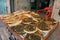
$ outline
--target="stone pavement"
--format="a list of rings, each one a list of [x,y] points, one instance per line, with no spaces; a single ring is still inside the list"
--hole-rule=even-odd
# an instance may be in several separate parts
[[[7,28],[5,26],[1,21],[0,19],[0,40],[9,40],[9,37]]]
[[[50,36],[47,40],[60,40],[60,22],[58,26],[55,30]]]

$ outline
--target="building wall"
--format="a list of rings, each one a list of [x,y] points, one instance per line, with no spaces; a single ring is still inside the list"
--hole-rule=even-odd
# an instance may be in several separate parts
[[[30,10],[30,0],[15,0],[15,11],[20,10],[20,11],[26,9],[26,10]]]
[[[60,17],[59,13],[60,7],[60,0],[55,0],[52,12],[52,16],[51,17],[60,22]]]
[[[9,6],[8,0],[0,0],[0,14],[5,14],[9,12],[9,9],[8,4]]]
[[[6,4],[7,8],[6,6],[7,12],[8,13],[10,13],[10,0],[6,0]]]

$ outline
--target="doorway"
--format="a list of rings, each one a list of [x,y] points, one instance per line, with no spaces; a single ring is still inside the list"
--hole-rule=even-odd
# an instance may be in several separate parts
[[[31,0],[30,4],[31,2],[31,10],[37,10],[42,9],[46,7],[49,7],[50,0]]]
[[[10,9],[11,13],[15,11],[14,7],[15,9],[14,5],[15,6],[14,4],[14,0],[10,0]]]

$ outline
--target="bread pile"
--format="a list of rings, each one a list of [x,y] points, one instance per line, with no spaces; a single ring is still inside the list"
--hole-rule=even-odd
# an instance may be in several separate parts
[[[22,12],[17,11],[13,13],[7,14],[6,15],[2,15],[0,16],[0,19],[2,19],[3,20],[3,22],[7,23],[10,26],[11,30],[15,31],[18,35],[24,34],[24,33],[27,33],[27,36],[24,38],[24,40],[28,40],[29,39],[29,40],[32,40],[33,39],[33,40],[37,40],[38,39],[38,40],[41,40],[41,39],[37,38],[37,36],[39,37],[37,34],[39,34],[42,39],[42,35],[41,35],[42,34],[42,31],[50,31],[53,27],[51,27],[51,24],[53,26],[55,24],[56,21],[53,19],[50,18],[49,19],[46,19],[40,15],[35,13],[35,12],[31,12],[31,11],[22,11]],[[33,36],[33,38],[30,39],[30,38],[27,39],[26,37],[28,36],[28,37]],[[37,39],[33,39],[34,38],[36,37]],[[37,31],[38,33],[36,33]],[[35,34],[33,35],[33,34]],[[40,33],[40,34],[39,33]]]

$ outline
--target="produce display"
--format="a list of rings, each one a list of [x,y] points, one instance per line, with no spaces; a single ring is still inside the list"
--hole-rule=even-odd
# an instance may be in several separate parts
[[[53,19],[50,18],[49,19],[44,18],[43,16],[40,15],[30,11],[22,11],[22,12],[20,12],[18,11],[11,14],[6,14],[6,15],[0,15],[0,19],[3,20],[3,22],[9,25],[9,27],[8,28],[10,28],[13,31],[12,33],[14,33],[15,31],[16,35],[19,35],[19,36],[23,34],[27,34],[27,35],[25,35],[25,37],[23,38],[24,40],[42,40],[43,39],[44,40],[45,37],[44,35],[46,35],[47,36],[48,34],[52,29],[54,29],[54,27],[58,23]],[[45,31],[49,32],[47,33],[47,35],[46,34],[44,34],[44,32],[46,33]],[[39,32],[39,34],[37,32]],[[41,35],[40,33],[42,33]],[[36,33],[37,33],[37,34]],[[20,39],[19,40],[20,40]]]

